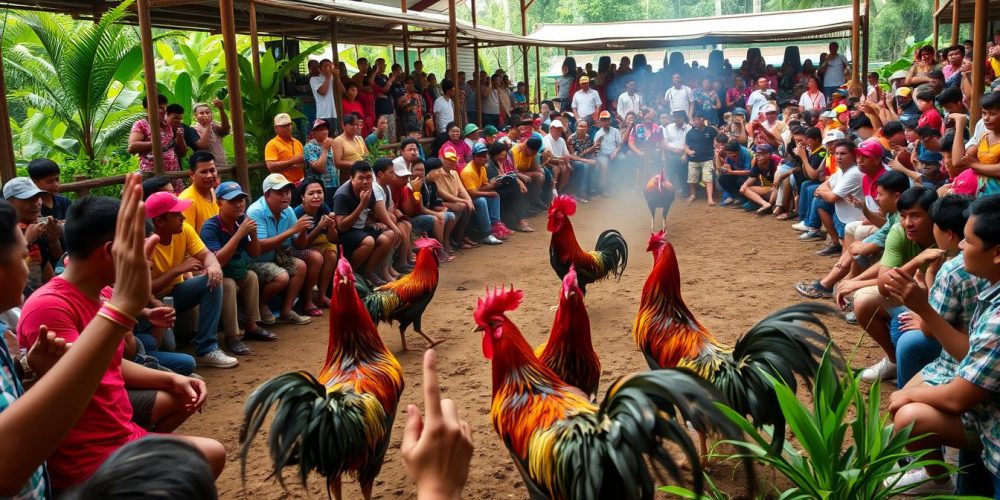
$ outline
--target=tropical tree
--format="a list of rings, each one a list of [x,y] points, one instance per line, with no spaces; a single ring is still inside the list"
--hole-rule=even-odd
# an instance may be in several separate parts
[[[202,32],[193,32],[182,38],[158,41],[155,46],[163,67],[157,69],[158,92],[166,97],[170,103],[180,104],[191,117],[195,103],[210,103],[215,98],[224,98],[223,90],[226,86],[223,45],[220,35],[212,35]]]
[[[134,121],[144,112],[136,105],[141,95],[133,81],[141,69],[141,41],[134,29],[120,22],[131,4],[129,0],[104,14],[97,23],[76,23],[70,17],[33,12],[15,12],[7,23],[3,41],[4,63],[12,98],[22,100],[30,107],[50,113],[51,118],[66,125],[64,137],[75,141],[73,152],[90,164],[102,159],[111,149],[122,146]]]

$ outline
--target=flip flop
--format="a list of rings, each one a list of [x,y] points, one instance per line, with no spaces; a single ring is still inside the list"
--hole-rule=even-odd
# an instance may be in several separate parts
[[[791,216],[789,213],[785,212],[780,214],[775,217],[775,220],[780,221],[790,220]]]
[[[302,310],[301,312],[306,315],[312,317],[319,317],[323,316],[323,313],[321,309],[317,307],[313,307],[312,309],[306,310]]]

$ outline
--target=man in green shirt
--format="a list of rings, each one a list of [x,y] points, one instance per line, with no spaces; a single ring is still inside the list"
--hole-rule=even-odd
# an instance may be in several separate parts
[[[858,290],[855,294],[854,309],[859,324],[865,329],[866,333],[882,347],[887,356],[862,372],[862,379],[868,381],[887,380],[896,377],[896,355],[894,342],[890,334],[890,325],[893,318],[905,309],[898,301],[891,299],[884,285],[888,279],[887,274],[890,270],[902,267],[919,255],[925,249],[934,246],[933,224],[930,214],[930,207],[938,197],[934,190],[923,186],[915,186],[904,192],[897,201],[899,222],[891,228],[887,236],[884,251],[878,266],[878,284]],[[922,266],[905,266],[913,272]]]

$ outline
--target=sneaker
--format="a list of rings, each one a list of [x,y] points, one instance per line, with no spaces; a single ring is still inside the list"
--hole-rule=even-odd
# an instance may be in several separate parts
[[[853,311],[849,311],[844,314],[844,318],[847,323],[853,325],[857,325],[858,321],[856,315]]]
[[[235,358],[228,355],[218,348],[215,349],[201,356],[196,357],[198,366],[221,368],[232,368],[238,366],[238,360]]]
[[[805,225],[804,221],[801,221],[791,226],[792,229],[801,232],[805,232],[811,230],[809,229],[812,229]]]
[[[893,362],[889,361],[887,357],[883,357],[879,362],[872,366],[864,369],[861,373],[861,379],[866,382],[871,382],[895,379],[897,375],[896,364]]]
[[[272,312],[268,306],[264,306],[260,308],[260,319],[258,323],[266,326],[270,326],[276,324],[276,320]]]
[[[726,206],[731,204],[734,203],[735,200],[727,197],[721,201],[720,206]]]
[[[797,293],[807,298],[814,299],[828,299],[833,297],[833,290],[822,286],[819,280],[816,280],[811,282],[799,282],[794,287]]]
[[[936,494],[949,494],[953,492],[955,488],[954,482],[950,474],[945,482],[938,482],[930,479],[924,468],[910,470],[906,472],[888,477],[884,481],[885,488],[904,488],[913,485],[918,485],[900,493],[901,495],[912,496],[924,496]]]
[[[819,240],[824,240],[825,236],[818,230],[809,228],[809,230],[800,235],[798,239],[802,241]]]
[[[843,249],[841,245],[837,244],[836,245],[831,243],[815,253],[818,256],[833,256],[842,254]]]
[[[491,234],[482,240],[482,243],[489,245],[498,245],[502,243],[504,243]]]
[[[277,320],[278,323],[284,323],[288,324],[303,325],[308,324],[313,320],[309,317],[304,317],[297,314],[296,312],[292,311],[287,316],[279,317]]]

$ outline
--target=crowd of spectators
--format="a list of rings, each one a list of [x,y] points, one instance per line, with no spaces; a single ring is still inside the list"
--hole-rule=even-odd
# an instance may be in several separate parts
[[[148,433],[171,433],[202,407],[208,391],[197,370],[236,367],[254,343],[279,341],[272,324],[306,325],[330,307],[329,282],[341,253],[368,284],[379,286],[413,270],[413,239],[425,235],[440,241],[439,260],[445,264],[481,245],[500,245],[516,232],[533,232],[529,219],[545,211],[553,195],[572,194],[580,201],[640,190],[650,176],[662,173],[676,193],[693,204],[703,192],[707,205],[732,208],[790,223],[789,238],[820,243],[815,258],[832,258],[829,274],[797,283],[794,289],[806,299],[832,300],[885,351],[885,357],[859,375],[869,383],[896,378],[899,388],[888,400],[895,424],[925,436],[910,446],[971,467],[953,478],[936,464],[887,481],[921,484],[917,493],[989,493],[1000,481],[1000,370],[994,362],[1000,322],[1000,91],[983,95],[980,122],[970,123],[971,66],[968,46],[918,49],[913,66],[882,81],[873,72],[862,86],[847,83],[851,63],[833,42],[817,64],[790,62],[774,69],[752,48],[742,66],[688,64],[673,55],[663,71],[653,72],[641,54],[617,62],[601,57],[596,71],[566,59],[552,99],[529,111],[524,83],[513,86],[504,71],[439,81],[416,63],[412,72],[360,59],[354,76],[325,59],[308,64],[317,113],[301,128],[284,112],[274,117],[274,137],[263,147],[267,170],[259,196],[218,174],[226,159],[222,139],[231,129],[221,102],[196,105],[190,126],[180,105],[158,101],[165,170],[188,169],[188,180],[128,176],[121,200],[89,195],[72,202],[58,193],[60,166],[43,157],[29,162],[28,176],[6,182],[0,207],[0,273],[5,280],[0,307],[17,340],[14,355],[0,348],[0,429],[10,430],[1,462],[2,495],[30,497],[113,486],[113,473]],[[193,486],[222,470],[226,450],[214,439],[181,436],[162,445],[169,457],[197,451],[206,468],[191,472]],[[154,168],[149,122],[137,121],[127,143],[144,173]],[[1000,48],[990,41],[990,66],[1000,70]],[[941,449],[962,450],[954,460]],[[391,142],[395,153],[378,158]]]

